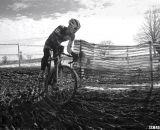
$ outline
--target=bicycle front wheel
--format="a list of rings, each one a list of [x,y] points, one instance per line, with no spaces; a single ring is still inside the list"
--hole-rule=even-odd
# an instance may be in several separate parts
[[[32,86],[32,91],[33,99],[42,99],[46,94],[46,87],[47,79],[49,75],[51,66],[51,63],[48,63],[46,67],[45,68],[45,69],[42,79],[38,79],[38,82],[33,81],[34,85],[32,85],[33,87]],[[30,82],[29,82],[30,84],[32,83]]]
[[[48,93],[51,97],[52,101],[56,104],[62,105],[67,103],[73,98],[78,87],[78,76],[76,72],[71,68],[68,66],[63,65],[59,67],[58,76],[58,78],[55,82],[55,78],[54,74],[51,74],[53,75],[48,78],[52,78],[50,84],[47,83],[46,86],[47,84]],[[54,88],[58,88],[58,90],[54,90]],[[53,88],[48,88],[51,86]],[[55,73],[55,71],[52,72]]]

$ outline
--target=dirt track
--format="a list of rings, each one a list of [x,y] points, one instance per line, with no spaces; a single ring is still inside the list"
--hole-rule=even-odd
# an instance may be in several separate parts
[[[50,97],[46,97],[38,101],[34,102],[28,98],[26,91],[30,90],[23,85],[29,82],[33,84],[36,82],[38,74],[38,69],[0,69],[0,79],[1,96],[0,107],[1,111],[0,116],[0,128],[2,129],[7,128],[12,129],[16,128],[35,129],[49,130],[54,129],[58,130],[63,129],[71,130],[73,129],[78,130],[87,129],[94,130],[92,129],[101,130],[140,130],[147,129],[150,125],[155,126],[160,126],[160,93],[159,95],[160,89],[154,89],[151,97],[149,103],[146,103],[145,99],[147,95],[148,91],[144,90],[138,90],[111,91],[91,90],[84,88],[79,89],[74,99],[68,104],[64,106],[55,106]],[[148,108],[144,107],[148,105]],[[101,85],[98,86],[101,87]]]

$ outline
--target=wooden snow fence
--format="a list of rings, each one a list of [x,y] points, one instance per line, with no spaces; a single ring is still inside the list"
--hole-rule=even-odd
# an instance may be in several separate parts
[[[79,62],[73,66],[80,68],[82,74],[86,77],[91,76],[95,78],[96,77],[98,78],[93,80],[97,80],[101,82],[110,83],[141,83],[152,82],[152,80],[157,81],[159,81],[159,71],[157,70],[160,70],[159,63],[159,56],[158,51],[160,48],[160,44],[153,43],[149,42],[147,43],[134,46],[123,46],[107,45],[103,45],[99,44],[89,43],[83,40],[75,40],[73,49],[77,52],[82,51],[85,55],[85,57],[81,58]]]

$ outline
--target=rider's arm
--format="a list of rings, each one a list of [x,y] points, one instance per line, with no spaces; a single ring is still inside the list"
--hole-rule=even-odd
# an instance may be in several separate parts
[[[72,52],[72,48],[71,50],[73,42],[75,38],[75,35],[72,35],[69,37],[69,41],[67,47],[67,51],[70,55]]]
[[[78,59],[79,55],[73,52],[71,48],[72,48],[73,40],[70,39],[67,46],[67,52],[73,56],[73,60],[75,63]]]
[[[69,39],[69,41],[67,47],[67,51],[70,55],[72,53],[72,49],[70,48],[72,48],[73,40]]]

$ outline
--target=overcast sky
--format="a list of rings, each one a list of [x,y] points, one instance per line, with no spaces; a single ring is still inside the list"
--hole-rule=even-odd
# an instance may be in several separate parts
[[[76,39],[80,39],[85,40],[89,42],[95,43],[99,43],[103,41],[111,40],[115,45],[133,45],[137,44],[134,40],[134,36],[137,34],[140,27],[143,23],[144,18],[144,14],[146,11],[154,6],[159,6],[160,0],[0,0],[0,43],[18,42],[22,43],[26,41],[31,43],[37,40],[45,41],[51,32],[59,25],[63,25],[67,26],[70,18],[78,18],[81,24],[81,28],[76,34]],[[45,43],[40,42],[35,44],[41,45]]]

